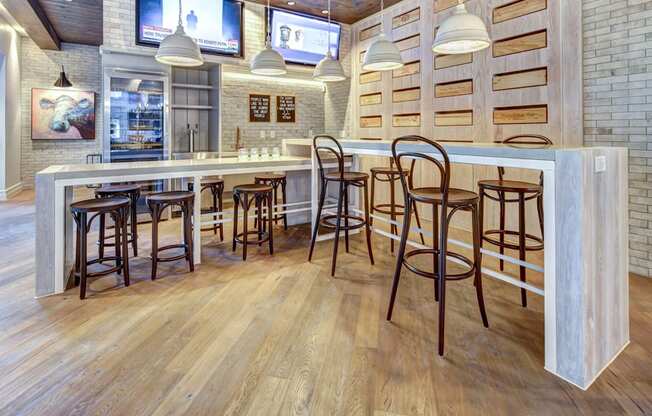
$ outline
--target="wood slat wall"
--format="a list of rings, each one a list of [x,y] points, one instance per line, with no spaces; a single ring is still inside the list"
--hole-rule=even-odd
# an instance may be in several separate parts
[[[416,134],[441,140],[491,142],[517,134],[532,133],[547,136],[554,142],[579,145],[583,142],[582,130],[581,12],[561,0],[466,0],[467,10],[484,20],[494,43],[490,48],[472,54],[456,55],[435,55],[431,48],[437,27],[453,13],[457,0],[405,0],[379,13],[352,24],[352,136],[357,137],[371,137],[389,140],[407,134]],[[381,25],[388,36],[397,42],[406,66],[391,72],[362,74],[361,61],[364,52],[377,37]],[[476,191],[477,180],[496,177],[496,168],[456,166],[453,175],[453,185]],[[507,177],[536,181],[539,173],[510,169]],[[360,96],[382,92],[384,100],[363,106]],[[536,210],[528,208],[529,231],[536,233]],[[421,171],[416,177],[426,184],[430,179],[431,173]],[[492,208],[488,208],[487,224],[492,225]],[[387,162],[378,158],[374,164]]]

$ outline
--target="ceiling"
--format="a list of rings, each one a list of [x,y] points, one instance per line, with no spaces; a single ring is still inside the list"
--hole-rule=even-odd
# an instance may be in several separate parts
[[[61,41],[91,45],[101,46],[103,33],[102,22],[103,15],[102,0],[75,0],[71,1],[61,0],[31,0],[38,2],[49,20]]]
[[[332,20],[344,23],[350,24],[369,16],[380,11],[380,0],[331,0],[331,15]],[[327,0],[295,0],[296,4],[290,6],[287,4],[288,0],[271,0],[272,6],[324,17],[326,16],[320,12],[327,8]],[[399,2],[401,0],[384,0],[384,6],[389,7]],[[254,2],[267,5],[267,0],[253,0]]]

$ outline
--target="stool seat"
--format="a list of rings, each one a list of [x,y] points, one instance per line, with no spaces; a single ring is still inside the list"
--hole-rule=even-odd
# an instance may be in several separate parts
[[[223,185],[224,184],[224,180],[220,178],[206,178],[201,180],[201,184],[202,188],[206,187]],[[188,184],[188,188],[189,190],[193,190],[193,182],[189,182]]]
[[[255,180],[258,181],[258,180],[263,181],[267,181],[282,180],[287,178],[286,174],[266,173],[262,174],[259,174],[255,176]]]
[[[162,192],[153,194],[147,196],[148,203],[165,203],[180,202],[194,199],[194,193],[187,191],[170,191],[166,192]]]
[[[136,192],[140,192],[141,190],[140,186],[135,184],[120,184],[116,185],[108,185],[100,187],[95,190],[95,194],[99,196],[105,196],[113,194],[124,194]]]
[[[448,205],[454,207],[467,205],[475,203],[479,200],[479,195],[471,191],[455,188],[448,188]],[[415,188],[409,192],[418,201],[423,202],[440,204],[442,202],[443,196],[440,188],[436,187],[426,187],[422,188]]]
[[[480,186],[490,190],[506,192],[512,192],[539,193],[543,191],[543,187],[541,185],[522,181],[510,180],[482,180],[478,182],[479,187]]]
[[[325,179],[332,181],[343,181],[347,182],[362,181],[369,179],[369,175],[365,173],[361,172],[355,172],[345,171],[342,176],[340,172],[330,172],[324,174]]]
[[[73,203],[70,207],[73,212],[78,213],[99,212],[110,211],[129,206],[130,200],[125,197],[111,197],[113,198],[90,199]]]
[[[273,190],[272,186],[263,184],[244,184],[242,185],[238,185],[233,187],[233,193],[247,193],[268,192]]]

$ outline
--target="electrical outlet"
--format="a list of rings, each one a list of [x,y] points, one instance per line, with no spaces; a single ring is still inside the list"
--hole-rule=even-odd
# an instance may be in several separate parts
[[[270,131],[270,138],[274,139],[276,136],[275,131],[271,130],[273,131]]]
[[[265,131],[263,130],[261,130],[260,133],[260,137],[261,139],[265,139],[266,135]]]
[[[606,171],[606,156],[596,156],[594,162],[594,171],[597,173]]]

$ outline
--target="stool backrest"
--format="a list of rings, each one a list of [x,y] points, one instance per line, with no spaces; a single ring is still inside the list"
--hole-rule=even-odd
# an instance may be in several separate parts
[[[392,144],[392,154],[398,170],[404,172],[402,159],[407,158],[412,159],[412,169],[416,160],[424,160],[435,166],[439,172],[439,187],[442,193],[444,212],[447,205],[448,193],[450,182],[450,161],[446,151],[440,144],[436,142],[417,135],[411,135],[396,138]],[[431,148],[424,148],[425,152],[407,151],[403,151],[398,147],[402,144],[409,144],[407,143],[428,145]],[[414,189],[412,182],[403,173],[400,177],[405,196]]]
[[[339,142],[331,136],[327,135],[318,135],[313,137],[313,146],[319,167],[320,174],[323,180],[324,174],[324,168],[322,152],[332,154],[336,157],[338,164],[338,170],[341,178],[343,179],[344,171],[344,157],[343,150]],[[332,146],[334,143],[335,147]]]
[[[539,145],[542,147],[546,147],[554,143],[548,138],[546,136],[534,134],[521,134],[519,135],[512,136],[500,141],[496,141],[495,143],[509,144],[514,145]],[[498,171],[499,179],[503,180],[505,173],[505,167],[498,167]],[[543,172],[540,175],[540,185],[543,185]]]

